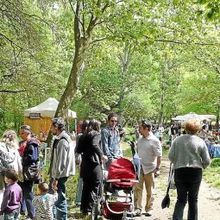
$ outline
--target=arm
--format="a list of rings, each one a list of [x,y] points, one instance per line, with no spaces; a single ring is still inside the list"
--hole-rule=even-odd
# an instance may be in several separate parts
[[[107,130],[105,129],[103,129],[101,133],[101,139],[102,147],[104,155],[105,155],[109,158],[107,159],[112,159],[111,153],[110,153],[108,144],[109,138],[109,134]]]
[[[202,162],[204,170],[210,163],[211,161],[209,154],[208,149],[205,143],[206,142],[202,141],[204,142],[203,145],[202,151],[201,154]]]
[[[62,174],[63,169],[67,168],[66,167],[67,153],[69,145],[68,141],[64,139],[61,139],[57,145],[57,150],[56,148],[57,152],[56,153],[57,155],[55,163],[55,169],[54,176],[52,176],[56,179],[59,179],[61,172]]]
[[[10,191],[6,189],[4,193],[2,202],[1,207],[1,213],[4,213],[5,209],[6,209],[9,202],[10,195]]]
[[[169,151],[168,155],[168,159],[169,159],[171,163],[174,163],[174,159],[175,155],[174,153],[175,151],[174,150],[176,141],[174,140]]]

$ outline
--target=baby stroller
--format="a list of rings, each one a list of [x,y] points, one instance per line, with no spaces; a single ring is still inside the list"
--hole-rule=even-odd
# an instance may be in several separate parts
[[[113,161],[109,166],[107,172],[107,177],[103,182],[101,199],[97,199],[97,202],[95,202],[92,212],[92,219],[94,220],[98,219],[98,215],[103,215],[107,219],[117,220],[118,219],[128,220],[129,219],[133,219],[133,213],[134,209],[133,204],[133,186],[138,182],[137,177],[133,163],[129,160],[124,158],[120,158]]]

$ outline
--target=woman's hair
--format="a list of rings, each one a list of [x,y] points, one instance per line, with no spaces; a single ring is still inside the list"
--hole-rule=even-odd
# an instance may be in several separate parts
[[[4,172],[5,177],[6,177],[14,182],[16,182],[18,179],[18,175],[16,171],[12,169],[9,169]]]
[[[100,131],[100,127],[101,123],[97,120],[95,119],[93,119],[89,121],[88,127],[87,131],[90,132],[92,130],[98,131],[99,132]]]
[[[2,138],[2,143],[3,141],[6,145],[7,143],[7,146],[14,148],[18,149],[16,148],[20,147],[18,145],[18,141],[16,132],[13,130],[8,130],[4,132]]]
[[[201,125],[200,121],[199,121],[195,119],[191,119],[187,121],[186,121],[184,125],[185,131],[190,134],[196,134],[197,132],[201,130]]]
[[[81,125],[81,129],[82,133],[85,133],[87,129],[89,124],[89,120],[83,120],[82,124]]]
[[[112,114],[111,112],[108,116],[108,120],[109,122],[111,118],[114,117],[118,118],[118,115],[117,114],[112,112]]]
[[[32,134],[31,126],[27,125],[22,125],[20,128],[20,129],[29,134]]]
[[[38,187],[41,192],[46,193],[49,191],[49,187],[47,183],[45,182],[41,182],[43,183],[38,184]]]

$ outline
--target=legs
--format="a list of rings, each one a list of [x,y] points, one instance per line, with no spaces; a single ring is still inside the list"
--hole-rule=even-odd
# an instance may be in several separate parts
[[[152,192],[154,184],[154,178],[153,173],[148,173],[150,174],[145,174],[144,177],[144,179],[146,191],[147,195],[146,193],[146,202],[145,211],[147,212],[152,209],[153,203]]]
[[[65,184],[68,178],[69,177],[63,177],[59,179],[58,182],[57,186],[58,190],[57,191],[58,195],[58,199],[55,203],[56,209],[56,219],[63,220],[67,220],[67,203],[65,195],[66,189],[66,188]]]
[[[94,196],[101,196],[99,195],[100,191],[99,189],[101,182],[102,178],[102,174],[101,167],[98,165],[96,165],[96,166],[91,169],[93,170],[88,170],[87,176],[85,175],[84,174],[83,181],[83,187],[81,203],[81,212],[87,214],[85,213],[91,212],[94,201]],[[89,175],[90,174],[92,175]]]
[[[145,174],[141,173],[139,183],[135,186],[134,193],[134,203],[135,209],[139,209],[142,210],[142,198],[143,188],[143,184],[145,184],[146,192],[146,203],[145,210],[148,211],[152,208],[152,189],[154,184],[154,180],[153,173]]]
[[[144,176],[143,172],[140,173],[140,178],[139,182],[135,185],[134,192],[134,205],[135,209],[138,209],[142,211],[142,194],[143,190]]]
[[[175,170],[175,172],[174,177],[177,190],[177,200],[174,211],[173,216],[173,220],[182,220],[183,218],[183,212],[188,198],[189,209],[188,210],[188,220],[198,220],[198,208],[197,204],[198,196],[199,189],[202,177],[202,169],[198,168],[182,168]]]
[[[34,195],[33,194],[33,181],[23,181],[21,185],[23,192],[24,201],[22,203],[23,206],[25,201],[25,203],[27,208],[28,216],[29,218],[33,219],[35,216],[35,211],[34,207],[32,203]],[[22,211],[24,211],[23,209]]]

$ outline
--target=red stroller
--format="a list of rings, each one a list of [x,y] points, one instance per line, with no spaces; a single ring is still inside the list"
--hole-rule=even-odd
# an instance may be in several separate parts
[[[129,219],[133,219],[133,213],[134,209],[133,204],[133,186],[138,182],[137,177],[133,163],[129,160],[124,158],[120,158],[113,161],[110,165],[107,171],[107,178],[103,182],[103,187],[101,199],[97,199],[97,203],[95,202],[92,213],[92,219],[97,220],[99,215],[103,215],[106,219],[110,219],[114,220],[119,219],[127,220]]]

